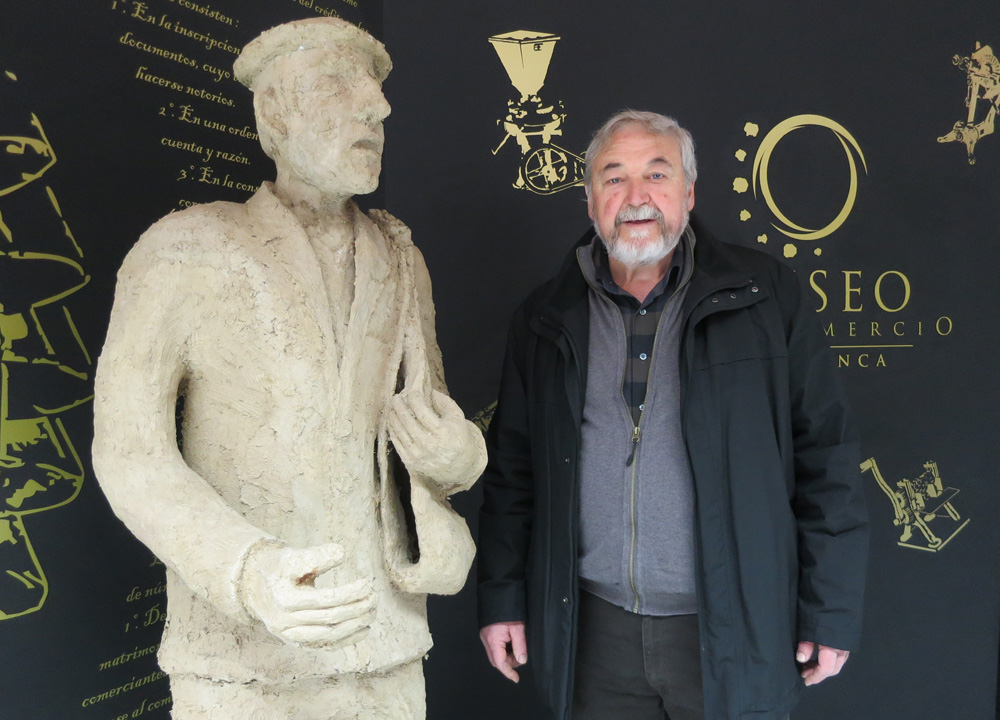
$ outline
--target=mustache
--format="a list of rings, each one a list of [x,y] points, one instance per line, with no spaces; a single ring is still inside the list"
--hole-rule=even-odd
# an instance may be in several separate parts
[[[624,222],[651,220],[662,221],[662,214],[655,206],[648,204],[644,204],[639,206],[633,206],[629,205],[622,208],[616,217],[615,222],[615,227],[619,226]]]

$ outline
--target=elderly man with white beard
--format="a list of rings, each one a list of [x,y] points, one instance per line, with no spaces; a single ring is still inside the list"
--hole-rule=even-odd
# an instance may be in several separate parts
[[[837,674],[858,642],[867,551],[867,516],[858,465],[858,444],[828,348],[793,271],[764,253],[718,242],[696,221],[689,224],[697,174],[692,137],[671,117],[624,110],[598,130],[587,152],[586,197],[594,227],[574,248],[557,275],[530,295],[512,320],[498,403],[487,440],[489,453],[480,523],[479,591],[480,635],[491,664],[515,682],[525,662],[556,718],[698,719],[784,719],[804,688]]]

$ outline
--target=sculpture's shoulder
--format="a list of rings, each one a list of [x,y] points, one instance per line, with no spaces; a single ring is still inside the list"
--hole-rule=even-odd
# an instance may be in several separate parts
[[[126,263],[130,264],[157,261],[196,263],[210,261],[226,252],[237,250],[251,233],[251,221],[246,205],[232,202],[213,202],[170,213],[156,222],[143,234],[129,253]]]
[[[422,253],[412,241],[411,230],[407,225],[387,211],[380,209],[373,209],[368,211],[368,216],[378,229],[386,241],[386,246],[390,254],[397,258],[406,273],[412,273],[419,284],[429,284],[426,266]]]
[[[380,209],[371,209],[366,213],[394,249],[401,249],[412,248],[413,244],[410,229],[400,220],[387,211]]]

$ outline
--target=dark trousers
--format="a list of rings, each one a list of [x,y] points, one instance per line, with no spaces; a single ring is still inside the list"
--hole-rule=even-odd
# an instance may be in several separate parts
[[[633,614],[586,592],[580,591],[578,638],[572,718],[579,720],[704,720],[698,622],[697,615],[658,617]]]

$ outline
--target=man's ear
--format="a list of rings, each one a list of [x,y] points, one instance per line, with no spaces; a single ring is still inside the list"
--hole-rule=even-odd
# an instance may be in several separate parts
[[[688,189],[687,195],[686,206],[689,213],[693,208],[695,204],[695,187],[693,182]]]
[[[594,220],[593,209],[593,201],[590,190],[589,186],[585,185],[585,191],[587,203],[588,217],[592,220]]]

